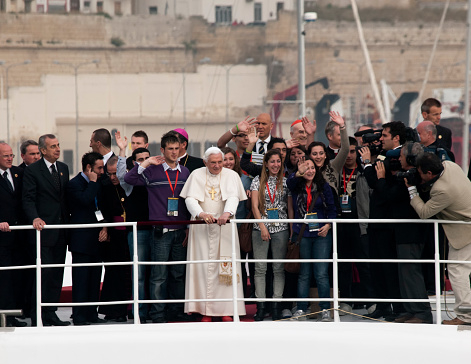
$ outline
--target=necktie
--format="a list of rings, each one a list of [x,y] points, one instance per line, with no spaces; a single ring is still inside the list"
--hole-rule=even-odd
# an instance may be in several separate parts
[[[261,141],[259,145],[259,148],[257,152],[259,154],[264,154],[265,152],[264,146],[265,142],[263,141]]]
[[[56,169],[54,164],[52,164],[50,168],[51,168],[51,172],[54,183],[57,189],[60,190],[60,178],[58,173]]]
[[[9,179],[8,178],[8,173],[6,170],[3,174],[3,178],[4,178],[7,184],[7,185],[11,192],[14,192],[13,187]]]

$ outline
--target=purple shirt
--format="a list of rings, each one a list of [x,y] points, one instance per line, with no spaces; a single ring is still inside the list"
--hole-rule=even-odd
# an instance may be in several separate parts
[[[135,186],[146,186],[148,191],[149,216],[149,220],[154,221],[172,221],[189,220],[190,217],[186,207],[184,199],[180,198],[180,193],[190,173],[186,167],[180,165],[180,171],[169,169],[165,172],[163,165],[150,165],[140,175],[138,172],[139,165],[136,164],[124,177],[124,181],[129,184]],[[178,216],[167,216],[168,198],[174,197],[179,198],[178,203]],[[164,225],[165,228],[174,229],[181,229],[186,228],[186,225]],[[174,195],[172,192],[169,181],[167,177],[167,172],[174,189]],[[177,185],[175,186],[177,171],[178,177]]]

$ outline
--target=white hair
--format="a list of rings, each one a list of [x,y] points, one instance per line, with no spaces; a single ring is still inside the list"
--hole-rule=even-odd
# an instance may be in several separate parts
[[[220,154],[224,160],[224,155],[222,151],[219,148],[215,147],[209,147],[205,152],[203,156],[203,160],[206,162],[208,162],[209,156],[215,154]]]

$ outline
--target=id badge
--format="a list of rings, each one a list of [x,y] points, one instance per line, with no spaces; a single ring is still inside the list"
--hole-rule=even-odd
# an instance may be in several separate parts
[[[104,219],[104,218],[101,211],[100,210],[96,210],[98,211],[95,211],[95,216],[96,214],[97,221],[103,221]]]
[[[318,231],[319,229],[319,223],[317,222],[310,222],[309,221],[308,226],[310,232]],[[317,213],[315,212],[311,213],[307,213],[305,216],[305,219],[310,219],[317,220]]]
[[[267,215],[268,219],[279,219],[279,213],[278,208],[270,208],[268,209],[267,210]],[[273,223],[274,226],[279,226],[279,223]]]
[[[167,216],[178,216],[178,198],[168,198]]]
[[[342,212],[343,213],[350,213],[352,212],[351,207],[351,200],[349,195],[341,195],[340,198],[340,204]]]

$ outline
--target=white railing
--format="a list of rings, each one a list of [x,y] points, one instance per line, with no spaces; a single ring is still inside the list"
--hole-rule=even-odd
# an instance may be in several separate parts
[[[338,263],[356,262],[375,263],[434,263],[435,269],[435,292],[441,292],[440,281],[440,263],[448,263],[471,264],[471,261],[462,261],[440,260],[439,255],[439,245],[438,224],[470,224],[460,221],[400,219],[402,220],[384,219],[319,219],[315,222],[332,223],[333,239],[332,259],[300,259],[296,260],[276,259],[236,259],[237,253],[235,240],[238,223],[246,223],[267,222],[267,220],[245,219],[234,219],[230,221],[232,229],[232,253],[233,297],[224,299],[185,299],[163,300],[142,300],[138,298],[138,265],[162,265],[199,264],[225,262],[225,260],[176,261],[168,262],[138,262],[137,233],[137,222],[82,224],[46,225],[44,229],[59,229],[105,227],[127,226],[133,228],[133,252],[132,261],[126,262],[55,264],[42,265],[40,252],[41,240],[40,231],[36,231],[36,265],[0,267],[0,270],[36,269],[36,304],[37,326],[42,328],[41,307],[46,306],[71,307],[78,306],[127,304],[132,303],[134,310],[134,324],[140,324],[139,315],[139,303],[173,303],[196,302],[233,302],[233,308],[234,322],[239,322],[238,307],[238,301],[256,301],[260,302],[283,301],[307,302],[320,301],[326,301],[333,302],[333,308],[339,307],[339,301],[346,302],[436,302],[437,325],[441,324],[440,314],[441,308],[440,294],[436,295],[435,299],[388,299],[366,298],[338,298]],[[346,259],[339,259],[337,249],[337,224],[360,223],[417,223],[434,224],[434,236],[435,250],[434,259]],[[333,298],[287,298],[279,299],[267,298],[263,299],[259,298],[248,299],[237,296],[237,263],[254,262],[289,262],[306,263],[333,262]],[[62,303],[41,303],[41,268],[93,266],[112,266],[133,265],[133,300],[101,302]],[[276,219],[269,222],[296,223],[308,222],[308,220],[300,219]],[[22,226],[11,226],[10,230],[33,230],[32,224]],[[338,311],[334,309],[334,322],[340,322]]]

